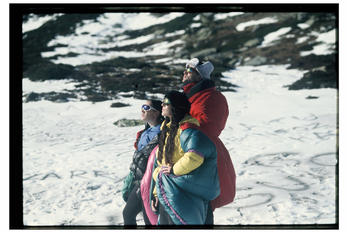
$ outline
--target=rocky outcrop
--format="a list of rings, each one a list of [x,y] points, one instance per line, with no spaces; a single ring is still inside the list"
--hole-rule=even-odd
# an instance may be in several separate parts
[[[251,59],[244,62],[244,66],[258,66],[263,65],[267,63],[267,58],[265,57],[258,56],[251,58]]]
[[[119,120],[115,122],[114,121],[114,125],[115,125],[119,127],[130,127],[142,125],[145,125],[144,121],[143,121],[136,119],[128,119],[124,118]]]
[[[154,62],[159,59],[167,60],[176,59],[186,60],[195,57],[205,60],[210,60],[214,65],[214,70],[210,78],[217,83],[217,89],[224,91],[234,91],[235,85],[221,80],[222,72],[236,68],[237,64],[241,66],[250,66],[286,64],[290,64],[289,69],[309,70],[302,80],[287,87],[291,90],[305,88],[323,88],[327,87],[338,88],[337,74],[336,53],[330,55],[320,56],[313,55],[301,56],[299,52],[312,50],[315,45],[316,34],[326,32],[336,28],[337,14],[333,12],[312,12],[290,12],[272,12],[248,13],[216,20],[213,12],[188,13],[168,23],[155,25],[145,29],[124,32],[123,36],[134,38],[151,34],[157,36],[153,39],[144,43],[104,49],[104,52],[113,51],[141,51],[153,44],[180,39],[185,42],[174,46],[170,53],[166,55],[148,56],[144,58],[130,58],[118,57],[105,61],[73,67],[69,65],[54,64],[48,60],[54,58],[42,58],[40,54],[44,51],[54,50],[54,47],[47,47],[47,43],[57,35],[67,35],[73,33],[75,28],[86,19],[96,19],[100,14],[70,14],[59,17],[54,21],[47,22],[42,27],[23,34],[23,77],[29,77],[32,81],[51,79],[72,79],[80,81],[84,80],[84,85],[89,84],[88,88],[81,89],[77,88],[79,95],[85,95],[84,100],[95,102],[113,99],[121,92],[133,92],[133,98],[147,99],[147,93],[165,93],[173,89],[180,89],[182,73],[185,63],[168,65],[164,62]],[[282,28],[291,28],[287,35],[279,38],[276,44],[268,46],[261,46],[266,35]],[[245,26],[242,31],[238,26],[245,22],[256,21],[265,18],[277,19],[274,23]],[[25,97],[25,101],[36,101],[42,95],[33,93]],[[185,34],[171,37],[163,37],[164,34],[178,31],[185,30]],[[298,44],[298,38],[309,37],[304,41]],[[228,12],[228,8],[223,8],[224,12]],[[71,53],[67,56],[79,56]],[[197,27],[190,27],[193,23]],[[59,101],[65,101],[61,97]],[[52,100],[54,95],[50,95]]]

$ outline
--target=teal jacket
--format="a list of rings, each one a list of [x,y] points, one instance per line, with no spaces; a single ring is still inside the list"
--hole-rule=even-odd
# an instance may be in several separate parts
[[[166,211],[171,217],[174,223],[178,225],[197,225],[204,224],[206,218],[208,203],[220,195],[220,187],[217,169],[217,152],[214,143],[205,135],[199,130],[192,128],[188,128],[183,130],[180,136],[180,141],[182,149],[186,152],[190,150],[204,157],[204,163],[197,168],[186,175],[178,176],[171,174],[164,174],[160,171],[156,182],[152,181],[151,186],[151,191],[156,185],[157,195],[160,202],[164,207]],[[153,169],[156,169],[158,163],[154,163]],[[150,192],[150,201],[154,193]]]

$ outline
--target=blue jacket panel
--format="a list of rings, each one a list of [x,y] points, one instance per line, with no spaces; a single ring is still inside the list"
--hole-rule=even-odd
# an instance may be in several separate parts
[[[160,133],[160,126],[162,125],[156,125],[158,126],[151,127],[147,129],[141,134],[138,144],[138,151],[142,150],[154,137]]]

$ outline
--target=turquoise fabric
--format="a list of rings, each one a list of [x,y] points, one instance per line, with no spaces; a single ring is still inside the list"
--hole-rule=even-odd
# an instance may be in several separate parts
[[[183,131],[180,137],[181,142],[181,146],[184,151],[193,150],[200,154],[204,155],[204,161],[202,165],[188,174],[181,176],[176,176],[172,174],[164,174],[160,172],[155,184],[159,201],[164,207],[166,211],[171,217],[175,224],[180,225],[195,225],[204,224],[206,216],[209,201],[215,199],[220,193],[219,179],[217,169],[217,154],[215,145],[209,138],[200,131],[192,128],[190,128]],[[154,168],[158,165],[155,162]]]
[[[134,175],[132,171],[130,171],[130,172],[124,180],[122,191],[122,197],[125,202],[127,202],[129,196],[133,189],[135,185],[133,183],[133,179]]]

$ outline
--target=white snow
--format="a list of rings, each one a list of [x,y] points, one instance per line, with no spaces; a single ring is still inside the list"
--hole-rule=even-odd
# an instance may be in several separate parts
[[[274,41],[279,40],[281,36],[286,34],[287,33],[291,30],[291,27],[285,27],[287,28],[282,28],[274,32],[267,34],[264,38],[264,42],[263,40],[262,45],[258,46],[259,47],[263,47],[272,46],[274,42]]]
[[[223,13],[215,14],[214,16],[214,20],[222,20],[227,18],[228,17],[233,17],[239,15],[244,14],[244,12],[231,12],[227,13]]]
[[[225,80],[240,85],[237,93],[229,92],[224,93],[229,103],[230,113],[226,127],[220,137],[229,151],[237,173],[237,195],[234,202],[215,211],[215,225],[280,224],[294,224],[335,223],[335,195],[336,135],[337,91],[333,89],[290,91],[283,87],[302,77],[303,71],[287,70],[285,66],[263,66],[261,67],[242,67],[224,74]],[[136,134],[142,127],[119,128],[112,124],[120,118],[140,119],[140,107],[143,101],[130,98],[121,98],[119,101],[132,105],[124,108],[109,108],[113,100],[95,103],[83,102],[54,103],[46,101],[23,103],[23,167],[24,223],[29,226],[42,225],[123,225],[122,211],[125,204],[121,196],[122,180],[127,174],[133,151],[133,144]],[[35,86],[27,80],[23,84],[24,90],[36,92],[59,89],[55,82],[45,82]],[[319,99],[305,99],[309,96],[317,96]],[[139,224],[143,223],[142,216],[138,215]],[[61,85],[62,90],[68,86]]]
[[[296,25],[302,29],[305,29],[310,27],[311,26],[305,23],[301,23]]]
[[[223,73],[224,80],[238,85],[237,92],[224,92],[229,105],[229,116],[225,129],[220,136],[231,156],[237,175],[237,194],[234,202],[214,211],[215,225],[317,224],[336,224],[336,185],[336,127],[338,94],[336,89],[322,89],[291,91],[284,87],[291,84],[302,77],[305,71],[288,70],[286,66],[260,66],[258,67],[242,67]],[[123,128],[116,127],[113,123],[122,118],[140,119],[140,107],[145,101],[122,97],[116,101],[131,105],[123,108],[111,108],[112,101],[107,101],[94,103],[83,101],[72,101],[65,103],[56,103],[45,101],[23,103],[23,217],[25,226],[86,225],[123,225],[122,211],[125,205],[121,195],[123,179],[129,172],[128,168],[134,151],[133,144],[137,133],[143,126]],[[77,84],[68,80],[60,80],[40,82],[32,82],[25,78],[23,82],[23,95],[33,91],[37,93],[72,89]],[[130,22],[137,19],[133,14],[116,20],[110,16],[101,19],[105,22],[92,30],[101,35],[103,31],[112,30],[107,24],[121,22],[124,29],[131,26]],[[57,61],[73,65],[90,63],[95,60],[95,56],[88,54],[73,59],[61,58]],[[83,40],[81,46],[95,45],[95,41],[90,37],[91,41]],[[159,52],[154,45],[148,52],[153,54]],[[137,218],[139,225],[144,223],[141,213]],[[268,19],[257,23],[273,23],[275,19]],[[166,49],[170,44],[160,44],[158,48]],[[64,43],[79,47],[71,40]],[[130,52],[121,54],[127,57],[135,55]],[[322,36],[321,40],[330,42],[332,40]],[[248,24],[239,25],[239,29],[243,30]],[[308,95],[318,97],[317,99],[307,99]],[[118,54],[104,54],[105,58]],[[90,31],[87,26],[82,31]]]
[[[170,13],[161,17],[155,17],[148,13],[106,13],[99,17],[96,22],[89,20],[84,21],[85,24],[75,30],[75,33],[69,36],[58,36],[53,40],[48,43],[48,46],[53,46],[59,44],[69,45],[68,47],[60,48],[55,48],[55,50],[41,53],[42,57],[51,57],[57,55],[61,55],[55,60],[51,61],[55,63],[61,63],[74,65],[74,66],[83,64],[103,61],[117,56],[132,57],[142,57],[149,54],[135,51],[121,52],[112,52],[106,53],[101,51],[101,48],[109,48],[117,46],[121,47],[131,44],[143,43],[154,38],[154,35],[143,36],[129,40],[120,34],[126,30],[133,30],[145,28],[157,24],[162,24],[182,15],[184,13],[177,12],[175,13]],[[63,56],[70,52],[81,54],[77,57],[67,57]],[[169,50],[165,48],[160,52],[166,54]],[[117,22],[120,26],[115,26]],[[88,34],[83,33],[88,31]]]
[[[64,15],[62,14],[54,14],[50,16],[49,15],[42,17],[38,17],[38,16],[34,14],[30,14],[30,16],[29,21],[22,25],[22,33],[23,33],[39,28],[41,25],[50,20],[54,20],[59,16]]]
[[[31,92],[41,93],[44,92],[64,92],[64,90],[71,90],[75,89],[75,85],[81,84],[79,82],[75,82],[72,80],[66,80],[68,79],[62,80],[46,80],[42,82],[32,82],[27,78],[23,78],[22,83],[23,86],[22,89],[23,94],[27,94]]]
[[[318,45],[314,46],[314,47],[312,51],[305,51],[301,52],[301,56],[306,56],[310,54],[321,55],[331,54],[336,47],[335,44],[336,40],[337,42],[336,33],[336,29],[335,29],[330,30],[330,31],[322,33],[316,33],[313,35],[317,36],[316,42],[322,42]]]
[[[296,44],[300,44],[308,40],[309,38],[309,36],[306,36],[298,38]]]
[[[258,20],[253,20],[246,22],[241,23],[236,26],[236,30],[239,31],[244,31],[245,28],[251,26],[262,24],[267,24],[276,23],[278,20],[275,18],[268,17]]]

